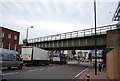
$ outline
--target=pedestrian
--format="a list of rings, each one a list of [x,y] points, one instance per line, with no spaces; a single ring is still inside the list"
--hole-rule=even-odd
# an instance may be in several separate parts
[[[102,63],[100,61],[98,67],[98,68],[101,73],[102,66]]]
[[[93,64],[93,67],[95,67],[95,61]]]
[[[104,62],[103,64],[102,62],[102,67],[103,71],[105,71],[105,67],[106,67]]]

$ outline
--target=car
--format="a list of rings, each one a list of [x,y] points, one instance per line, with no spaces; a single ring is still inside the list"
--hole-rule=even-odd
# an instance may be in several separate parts
[[[84,62],[86,61],[83,59],[79,61]]]
[[[89,62],[89,60],[87,59],[85,59],[85,62]]]

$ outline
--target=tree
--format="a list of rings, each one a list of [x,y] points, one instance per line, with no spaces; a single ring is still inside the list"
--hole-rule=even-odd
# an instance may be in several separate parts
[[[73,56],[77,53],[75,52],[77,51],[73,50],[72,51]]]
[[[24,39],[23,42],[23,44],[26,44],[26,41],[28,40]],[[28,43],[28,42],[27,41],[27,43]]]

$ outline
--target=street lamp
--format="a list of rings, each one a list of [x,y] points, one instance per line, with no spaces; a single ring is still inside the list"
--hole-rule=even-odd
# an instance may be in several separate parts
[[[29,28],[33,28],[33,26],[31,26],[27,28],[26,39],[26,47],[28,44],[28,40],[27,42],[28,36],[28,30]]]
[[[94,16],[95,28],[95,75],[97,75],[97,41],[96,38],[97,40],[96,35],[96,0],[94,0]]]

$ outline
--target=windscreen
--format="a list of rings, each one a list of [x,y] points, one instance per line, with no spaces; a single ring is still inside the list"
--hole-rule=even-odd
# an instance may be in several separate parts
[[[12,60],[16,60],[16,54],[17,54],[19,53],[13,50],[2,49],[2,52],[0,52],[0,57],[2,57],[2,60],[7,60],[5,61]]]
[[[53,53],[53,61],[60,61],[60,54],[55,53],[54,55]]]
[[[22,48],[22,54],[27,54],[31,55],[32,53],[32,48]]]

